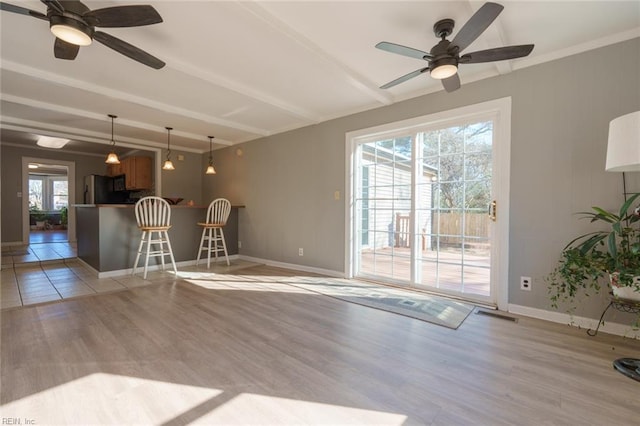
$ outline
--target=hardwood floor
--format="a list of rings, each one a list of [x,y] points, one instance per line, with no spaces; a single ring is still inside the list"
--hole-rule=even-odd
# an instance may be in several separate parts
[[[279,278],[303,273],[260,266],[225,274],[185,273],[183,278],[124,291],[1,312],[1,418],[31,420],[38,424],[358,424],[487,425],[637,425],[639,384],[612,369],[614,358],[640,356],[640,341],[602,334],[590,338],[583,330],[521,317],[517,323],[483,315],[471,314],[458,331],[311,293],[279,282]]]

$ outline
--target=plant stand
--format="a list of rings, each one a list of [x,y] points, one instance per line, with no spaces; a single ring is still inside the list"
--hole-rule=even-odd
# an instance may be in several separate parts
[[[600,327],[603,322],[603,319],[607,311],[612,307],[619,311],[629,313],[636,314],[640,314],[640,301],[618,298],[611,295],[610,302],[605,309],[602,314],[600,318],[597,326],[595,330],[587,329],[587,334],[591,336],[596,336]]]
[[[610,302],[602,313],[595,331],[587,330],[587,335],[592,336],[596,336],[606,313],[612,306],[618,311],[636,314],[640,314],[640,301],[619,298],[612,296]],[[626,376],[640,382],[640,359],[628,358],[621,358],[613,361],[613,367],[618,371]]]

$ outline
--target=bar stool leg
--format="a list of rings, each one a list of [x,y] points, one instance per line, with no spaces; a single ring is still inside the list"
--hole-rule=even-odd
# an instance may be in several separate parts
[[[166,242],[168,249],[171,262],[173,266],[174,273],[177,274],[177,269],[170,241],[167,230],[166,232],[165,230],[164,233],[166,238]],[[163,264],[163,270],[164,268],[164,262]],[[164,260],[164,255],[162,257]]]
[[[132,275],[136,275],[135,274],[139,260],[143,247],[144,242],[146,233],[146,231],[143,231],[141,237],[135,261],[132,273]]]
[[[209,228],[207,230],[207,238],[208,242],[207,247],[207,269],[211,268],[210,267],[211,254],[212,234],[211,235],[212,230],[213,229]]]
[[[206,228],[203,228],[201,239],[197,256],[196,265],[197,266],[201,257],[201,253],[204,248],[204,243],[205,237],[207,230]]]
[[[150,258],[150,253],[151,243],[153,231],[151,231],[147,233],[146,250],[145,263],[144,268],[143,279],[146,279],[147,275],[149,256]]]
[[[222,244],[223,249],[226,260],[227,266],[230,266],[230,264],[227,250],[226,245],[224,234],[222,228],[219,228]]]

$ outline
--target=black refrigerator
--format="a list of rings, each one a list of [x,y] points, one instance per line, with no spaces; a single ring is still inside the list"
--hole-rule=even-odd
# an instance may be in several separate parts
[[[89,175],[85,177],[84,186],[84,204],[117,204],[126,202],[129,193],[125,191],[114,191],[114,177],[95,175]]]

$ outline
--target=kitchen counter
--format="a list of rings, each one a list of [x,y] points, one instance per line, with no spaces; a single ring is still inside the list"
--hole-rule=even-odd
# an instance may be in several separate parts
[[[138,228],[135,216],[134,204],[78,204],[71,206],[76,208],[77,238],[78,257],[99,272],[100,276],[115,275],[124,273],[132,268],[140,241],[141,232]],[[171,219],[172,228],[168,231],[176,263],[193,263],[197,257],[202,230],[196,223],[205,221],[208,206],[190,206],[186,205],[171,205],[172,212]],[[223,228],[228,252],[230,256],[238,253],[238,209],[245,206],[232,206],[231,213],[225,227]],[[150,258],[149,265],[160,265],[160,258]]]

